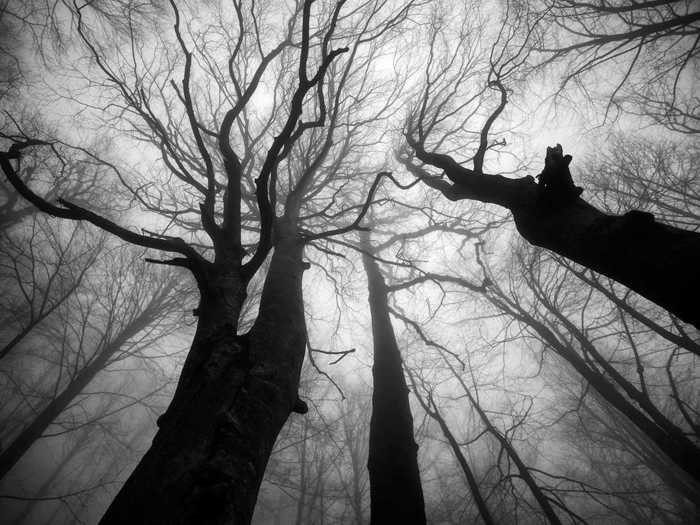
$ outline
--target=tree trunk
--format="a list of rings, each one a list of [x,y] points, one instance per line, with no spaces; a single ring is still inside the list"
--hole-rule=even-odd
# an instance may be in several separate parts
[[[65,455],[38,489],[35,493],[35,501],[30,500],[26,502],[23,509],[11,523],[14,525],[22,525],[32,512],[38,507],[42,500],[48,499],[51,496],[49,491],[56,480],[59,479],[59,475],[63,475],[64,468],[77,456],[82,452],[89,441],[90,434],[85,430],[80,435],[76,443],[72,444],[69,452]]]
[[[263,290],[258,318],[248,335],[236,335],[236,326],[244,293],[233,279],[218,279],[219,286],[200,282],[202,298],[198,328],[174,398],[166,413],[159,420],[159,429],[150,448],[102,518],[101,524],[247,524],[251,521],[259,488],[272,447],[296,400],[300,372],[306,345],[301,287],[303,268],[302,257],[303,245],[296,237],[290,235],[277,241]]]
[[[608,215],[579,199],[563,207],[542,211],[538,209],[513,209],[513,216],[519,232],[531,243],[551,250],[595,271],[614,279],[666,309],[684,321],[700,328],[700,309],[697,305],[697,298],[700,292],[700,233],[684,230],[656,222],[652,215],[632,212],[619,216]]]
[[[613,407],[623,414],[681,469],[700,482],[700,449],[690,437],[677,429],[662,425],[648,417],[623,395],[607,377],[592,367],[570,347],[564,343],[550,330],[542,323],[523,311],[516,312],[510,311],[511,315],[532,328],[556,353],[564,359]]]
[[[60,394],[56,396],[10,444],[0,454],[0,479],[5,476],[40,437],[48,427],[70,404],[108,363],[110,359],[126,342],[149,324],[151,318],[141,315],[126,327],[118,337],[107,345],[98,355],[73,378]]]
[[[463,453],[459,444],[444,419],[439,413],[437,407],[433,404],[432,410],[426,402],[419,398],[422,405],[427,414],[437,422],[440,428],[455,456],[465,476],[471,494],[480,516],[485,525],[493,525],[496,523],[489,509],[483,496],[478,482],[466,458]],[[418,392],[416,387],[416,394],[418,397]],[[431,403],[432,399],[427,402]]]
[[[404,524],[425,524],[424,502],[417,459],[418,448],[413,436],[413,420],[409,404],[408,391],[402,367],[402,361],[389,315],[387,289],[378,266],[372,258],[365,253],[363,259],[368,281],[374,352],[372,412],[370,426],[368,467],[370,480],[371,524],[399,523]],[[370,251],[367,235],[362,234],[362,245],[366,252]]]
[[[569,170],[570,156],[562,154],[561,147],[548,148],[545,167],[540,177],[557,183],[546,187],[529,176],[517,179],[479,173],[462,166],[447,155],[428,152],[414,138],[406,137],[421,161],[443,170],[453,184],[429,175],[422,169],[403,159],[405,166],[430,186],[440,191],[450,200],[473,200],[500,205],[511,211],[518,231],[528,242],[555,252],[613,279],[666,309],[682,320],[700,329],[700,309],[697,305],[700,289],[700,233],[658,223],[651,214],[634,210],[619,216],[606,214],[579,198],[580,188],[573,186]]]
[[[299,495],[296,506],[297,506],[296,513],[295,525],[304,525],[303,517],[305,504],[306,488],[306,471],[307,467],[306,463],[308,428],[308,419],[306,419],[304,427],[304,431],[301,444],[302,450],[301,449],[300,465],[299,488]]]

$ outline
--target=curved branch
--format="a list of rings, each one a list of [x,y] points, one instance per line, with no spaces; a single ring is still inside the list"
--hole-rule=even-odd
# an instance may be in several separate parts
[[[199,263],[205,260],[181,238],[157,238],[136,233],[121,226],[104,217],[63,199],[57,199],[63,207],[56,206],[35,193],[23,182],[11,164],[10,159],[19,159],[20,151],[27,147],[35,145],[48,145],[45,141],[29,140],[22,143],[16,143],[11,146],[9,152],[0,152],[0,166],[11,184],[20,195],[43,212],[56,217],[79,221],[86,221],[132,244],[148,248],[174,253],[179,253]]]
[[[305,242],[309,242],[315,240],[342,234],[354,230],[366,230],[369,228],[361,227],[360,223],[368,211],[372,203],[374,195],[383,177],[389,178],[396,186],[402,189],[408,189],[418,183],[419,179],[407,185],[403,185],[396,180],[391,172],[386,171],[378,173],[370,189],[364,204],[357,217],[352,223],[344,227],[315,234],[308,233],[304,235]]]

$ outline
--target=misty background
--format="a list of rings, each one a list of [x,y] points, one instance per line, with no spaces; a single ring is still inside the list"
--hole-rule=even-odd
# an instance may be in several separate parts
[[[562,523],[695,523],[699,518],[700,482],[650,436],[662,430],[699,449],[699,328],[612,279],[522,238],[508,209],[480,199],[448,198],[432,181],[448,182],[439,166],[424,161],[405,137],[415,135],[427,151],[444,154],[476,171],[515,179],[542,172],[547,148],[559,143],[570,156],[573,180],[586,202],[613,216],[637,209],[668,225],[697,233],[700,224],[698,57],[700,6],[697,2],[582,2],[567,0],[477,2],[374,0],[309,2],[307,77],[322,79],[299,98],[300,112],[271,172],[269,208],[260,207],[258,175],[296,106],[305,1],[258,2],[5,0],[0,3],[0,147],[4,156],[0,195],[0,522],[16,524],[97,523],[150,446],[171,400],[206,305],[200,303],[201,281],[170,255],[88,219],[68,220],[37,209],[7,176],[6,162],[24,185],[53,206],[78,214],[87,209],[139,236],[166,244],[180,238],[206,262],[221,256],[206,215],[224,228],[233,183],[240,186],[239,262],[256,260],[233,335],[253,333],[271,260],[262,249],[266,215],[289,217],[304,240],[303,322],[296,327],[305,337],[298,396],[309,412],[291,414],[274,442],[255,504],[254,524],[363,524],[370,520],[370,486],[367,468],[373,382],[373,326],[368,299],[368,259],[381,275],[408,390],[427,523],[476,523],[484,519],[473,485],[498,523],[552,523],[536,494],[545,498]],[[220,145],[219,125],[244,100],[228,131],[240,165],[239,182],[226,177],[230,159]],[[348,49],[329,59],[329,49]],[[288,33],[287,46],[272,55]]]

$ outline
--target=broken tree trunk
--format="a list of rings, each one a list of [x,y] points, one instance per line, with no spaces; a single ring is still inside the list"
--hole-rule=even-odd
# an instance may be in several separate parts
[[[700,308],[696,305],[700,292],[700,232],[685,230],[657,222],[652,214],[633,210],[623,215],[606,214],[580,198],[581,189],[573,185],[569,169],[571,156],[563,155],[561,147],[548,148],[544,168],[538,185],[532,176],[512,180],[499,175],[489,175],[462,166],[447,155],[427,152],[419,142],[408,136],[407,140],[420,161],[443,170],[452,183],[430,175],[407,158],[400,159],[412,173],[453,201],[467,199],[500,205],[510,210],[519,233],[530,243],[548,249],[615,280],[664,308],[685,322],[700,328]]]

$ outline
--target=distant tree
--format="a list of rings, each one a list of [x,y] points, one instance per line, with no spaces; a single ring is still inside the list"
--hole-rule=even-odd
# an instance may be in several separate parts
[[[528,251],[522,248],[516,252],[515,263],[521,274],[510,273],[509,284],[500,285],[484,265],[489,284],[484,291],[484,297],[494,306],[514,319],[570,365],[594,390],[662,451],[675,467],[700,482],[698,467],[700,452],[696,438],[696,428],[692,418],[683,417],[685,402],[678,399],[675,407],[668,407],[662,392],[669,388],[673,393],[674,375],[669,370],[670,386],[659,384],[660,378],[648,382],[646,369],[650,368],[659,375],[655,346],[648,355],[641,355],[640,340],[628,331],[628,325],[613,324],[596,306],[592,299],[592,293],[584,288],[578,296],[567,289],[570,278],[566,271],[546,264],[546,254],[537,250]],[[609,326],[621,328],[630,342],[625,361],[616,345],[609,349],[607,339],[619,340],[617,334],[606,335]],[[575,318],[588,314],[592,319],[590,323],[580,324]],[[669,363],[673,361],[674,351],[670,355]]]
[[[477,436],[487,435],[494,440],[498,447],[496,464],[499,470],[506,471],[496,483],[510,486],[509,491],[517,492],[517,488],[511,484],[510,477],[516,477],[524,483],[542,513],[549,523],[559,524],[561,521],[554,506],[562,507],[565,512],[570,511],[544,492],[538,483],[529,467],[525,463],[507,435],[521,424],[516,419],[511,428],[504,431],[499,430],[480,403],[476,384],[470,389],[457,367],[464,370],[468,367],[458,354],[449,350],[443,345],[429,337],[422,328],[420,324],[397,309],[391,308],[387,306],[387,311],[416,333],[420,342],[427,347],[434,349],[449,372],[449,377],[455,379],[462,396],[468,401],[468,410],[473,410],[477,416],[479,429]],[[428,416],[436,422],[455,457],[467,481],[468,487],[480,517],[484,523],[497,523],[504,519],[503,509],[490,509],[486,501],[486,488],[482,480],[478,479],[457,438],[442,413],[432,387],[418,373],[407,368],[412,390],[416,396],[420,405]],[[476,293],[485,293],[489,284],[488,278],[481,284],[456,277],[418,270],[419,276],[404,280],[397,280],[385,288],[390,292],[395,292],[428,283],[457,285]],[[480,232],[476,229],[470,230],[469,235],[476,237],[489,231],[491,227],[486,227]],[[475,370],[469,369],[467,373],[474,381]],[[456,230],[452,233],[465,235],[463,231]],[[501,469],[500,460],[505,462],[505,467]],[[458,365],[453,364],[451,360],[456,360]],[[478,437],[470,442],[477,442]],[[449,232],[451,228],[444,228]]]
[[[589,97],[600,97],[606,106],[605,117],[614,109],[638,115],[675,131],[692,134],[700,132],[700,116],[697,105],[697,96],[688,87],[697,81],[698,37],[700,33],[700,12],[696,3],[686,0],[648,0],[636,2],[594,2],[574,0],[545,0],[529,4],[529,17],[540,29],[541,40],[536,47],[546,64],[551,64],[561,72],[559,94],[572,84]]]
[[[617,213],[621,210],[633,208],[652,213],[666,223],[679,227],[696,230],[700,227],[700,177],[694,167],[700,160],[700,149],[694,140],[656,139],[618,133],[599,144],[595,158],[585,159],[586,183],[596,205],[609,213]]]
[[[697,497],[698,484],[693,471],[697,446],[696,416],[698,407],[692,396],[697,383],[692,376],[692,337],[671,327],[656,325],[648,315],[666,314],[640,298],[626,297],[627,309],[618,313],[618,304],[573,278],[574,270],[589,279],[593,271],[581,269],[560,256],[553,262],[546,251],[520,246],[509,265],[499,249],[487,257],[478,249],[483,273],[467,278],[431,271],[389,286],[399,291],[416,287],[410,298],[432,297],[440,310],[457,303],[457,315],[439,315],[431,310],[428,322],[411,319],[397,304],[391,313],[417,335],[415,344],[424,346],[409,365],[425,411],[439,424],[472,487],[477,487],[499,523],[509,511],[508,497],[517,497],[516,507],[528,500],[531,510],[540,499],[556,510],[554,520],[570,515],[572,521],[607,512],[612,520],[624,515],[626,506],[638,505],[638,514],[675,522],[694,515],[691,504]],[[484,340],[487,376],[480,391],[475,353],[470,344],[444,330],[436,340],[425,326],[436,318],[466,325],[466,333],[477,332],[469,341]],[[544,443],[540,461],[527,460],[540,439],[558,448],[560,432],[573,441],[580,435],[580,447],[564,448],[565,462],[557,462]],[[494,441],[493,454],[499,458],[492,470],[502,473],[496,482],[483,473],[486,453],[475,446],[482,439]],[[525,397],[524,408],[487,406],[509,394]],[[465,350],[453,353],[439,339],[453,339]],[[635,309],[640,301],[653,309],[640,311],[640,321],[626,310]],[[597,476],[597,469],[605,470],[603,456],[615,463],[605,475]],[[456,430],[466,418],[467,437],[458,437]],[[452,264],[457,268],[467,267],[467,258],[463,254]],[[446,370],[440,374],[433,353],[445,361]],[[514,435],[533,433],[529,439],[520,437],[521,447],[515,446]],[[477,301],[473,311],[467,297],[486,299],[486,304]],[[460,397],[470,401],[467,407],[453,406]],[[622,286],[599,277],[616,292]],[[650,489],[658,494],[658,500],[648,501]],[[530,499],[526,486],[541,497]],[[528,392],[537,391],[527,406]],[[524,253],[537,253],[538,257],[523,257]],[[625,487],[610,482],[617,477]],[[591,424],[577,433],[577,426]],[[499,485],[509,495],[499,494]]]
[[[46,374],[40,378],[38,390],[29,395],[24,384],[29,378],[18,377],[12,381],[20,390],[17,394],[18,406],[23,407],[24,417],[5,415],[7,422],[18,419],[18,424],[4,430],[4,448],[0,453],[0,478],[4,477],[49,427],[60,423],[60,417],[72,412],[90,413],[88,407],[80,409],[81,402],[87,404],[88,386],[111,365],[140,354],[145,348],[151,347],[161,339],[170,335],[177,326],[177,313],[181,312],[176,276],[144,271],[143,261],[134,261],[132,257],[120,257],[121,263],[88,277],[92,286],[82,288],[81,293],[68,300],[57,313],[60,321],[45,327],[46,339],[34,338],[28,346],[39,345],[48,349],[43,351],[32,350],[29,359],[47,362]],[[8,395],[7,409],[15,404],[13,397]],[[29,396],[38,401],[25,408]],[[89,421],[72,422],[77,427],[88,424]],[[148,275],[148,282],[138,281]]]
[[[366,466],[371,399],[365,385],[343,387],[342,393],[331,385],[322,386],[323,382],[311,364],[307,364],[302,374],[303,395],[309,400],[310,410],[304,418],[293,418],[280,434],[267,469],[256,511],[254,523],[262,525],[269,523],[300,523],[359,524],[367,523],[369,500],[369,486]]]
[[[585,387],[574,380],[569,383],[569,388],[563,387],[557,400],[570,410],[570,416],[562,418],[562,437],[585,466],[575,471],[576,478],[592,487],[597,487],[598,497],[607,502],[615,518],[627,523],[651,522],[692,523],[698,519],[697,497],[698,488],[688,477],[678,472],[648,439],[604,401],[588,394]]]
[[[504,470],[507,474],[502,478],[510,477],[511,463],[514,467],[512,476],[516,476],[524,482],[539,508],[549,523],[556,524],[562,523],[553,507],[561,505],[552,498],[547,496],[536,480],[531,471],[522,459],[508,437],[508,433],[513,431],[516,424],[502,433],[489,417],[458,372],[443,353],[443,357],[453,375],[461,385],[472,408],[477,412],[486,432],[498,442],[499,450],[497,456],[500,461],[502,457],[507,466]],[[466,478],[473,498],[483,521],[488,524],[497,523],[482,494],[483,490],[461,448],[460,444],[445,419],[441,414],[432,392],[422,383],[420,389],[416,380],[412,378],[412,387],[421,405],[428,415],[437,422],[442,432],[449,444]],[[510,485],[509,479],[501,479],[499,483]],[[516,491],[515,487],[511,484],[511,490]],[[410,324],[416,325],[408,320]]]
[[[45,217],[33,216],[22,227],[3,231],[0,235],[2,241],[0,278],[3,291],[0,307],[3,328],[0,332],[0,359],[4,358],[26,338],[36,330],[79,290],[86,274],[94,264],[102,249],[100,239],[92,237],[80,226],[67,229],[55,228]]]

